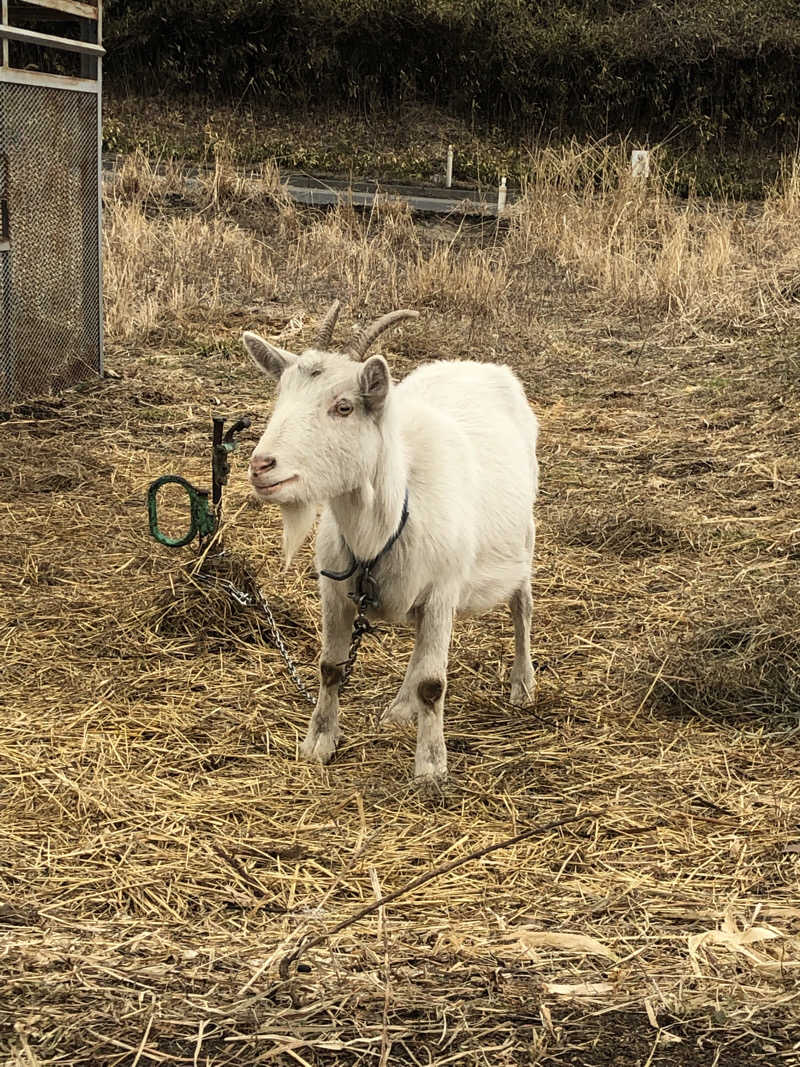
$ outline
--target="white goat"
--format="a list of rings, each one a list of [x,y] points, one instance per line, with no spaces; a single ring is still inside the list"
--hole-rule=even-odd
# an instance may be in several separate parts
[[[439,361],[417,368],[398,385],[392,383],[387,362],[378,354],[362,362],[371,343],[390,325],[418,313],[398,310],[376,321],[343,353],[328,351],[339,305],[337,300],[326,314],[314,344],[297,357],[249,332],[242,339],[257,367],[280,382],[274,411],[250,461],[250,480],[257,495],[282,506],[286,566],[307,536],[320,509],[316,554],[318,570],[348,572],[357,561],[373,561],[380,603],[368,616],[416,626],[415,646],[397,696],[382,715],[382,722],[417,721],[416,776],[422,779],[443,779],[447,768],[442,716],[453,615],[481,613],[509,601],[515,628],[515,657],[511,673],[511,703],[519,707],[531,701],[536,687],[529,648],[532,607],[530,580],[535,537],[533,506],[538,489],[537,424],[518,379],[508,367],[475,362]],[[356,579],[336,580],[321,574],[322,624],[321,684],[301,753],[310,760],[328,762],[341,735],[338,722],[339,690],[357,608],[348,594]]]

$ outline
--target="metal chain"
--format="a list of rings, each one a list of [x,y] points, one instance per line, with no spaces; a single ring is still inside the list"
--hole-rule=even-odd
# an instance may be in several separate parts
[[[343,690],[350,678],[364,634],[375,632],[375,627],[369,622],[364,611],[367,598],[363,596],[357,600],[358,612],[354,621],[351,640],[347,658],[343,665],[342,677],[339,687],[339,693]]]
[[[213,575],[198,573],[195,577],[207,584],[215,584],[223,587],[231,599],[241,607],[257,607],[260,603],[268,622],[272,638],[283,659],[290,676],[298,690],[309,704],[316,705],[315,698],[300,677],[266,598],[260,591],[255,595],[240,589],[227,579]]]
[[[197,579],[206,584],[215,584],[224,588],[231,599],[241,607],[255,607],[260,605],[267,619],[272,637],[283,659],[289,674],[298,690],[309,704],[316,705],[316,699],[301,679],[277,624],[266,596],[259,589],[255,595],[239,588],[228,579],[214,575],[201,573],[196,574]],[[375,628],[365,615],[364,609],[369,600],[368,596],[362,596],[357,600],[358,612],[354,621],[351,640],[347,658],[343,665],[342,679],[338,686],[340,693],[348,683],[355,664],[363,637],[367,633],[375,632]]]
[[[283,659],[290,676],[298,690],[310,705],[316,706],[316,698],[309,690],[301,680],[285,643],[266,597],[259,590],[257,596],[259,602],[268,621],[273,638]]]

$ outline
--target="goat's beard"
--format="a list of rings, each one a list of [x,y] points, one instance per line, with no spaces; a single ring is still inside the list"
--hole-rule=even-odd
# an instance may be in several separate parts
[[[283,523],[283,543],[284,571],[288,571],[294,556],[309,536],[317,516],[317,506],[312,503],[280,503]]]

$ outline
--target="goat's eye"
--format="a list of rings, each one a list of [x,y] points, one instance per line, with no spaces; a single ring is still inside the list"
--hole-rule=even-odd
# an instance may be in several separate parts
[[[341,399],[334,405],[334,413],[342,417],[345,417],[352,413],[353,409],[353,405],[349,400]]]
[[[309,378],[314,378],[318,377],[321,373],[321,369],[318,368],[311,371],[309,376],[311,377]]]

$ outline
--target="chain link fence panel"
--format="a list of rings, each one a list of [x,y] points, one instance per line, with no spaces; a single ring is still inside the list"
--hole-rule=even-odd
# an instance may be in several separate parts
[[[69,386],[100,373],[102,353],[98,177],[98,96],[94,93],[42,86],[0,82],[0,197],[3,203],[4,240],[0,245],[0,400],[9,401],[58,393]]]

